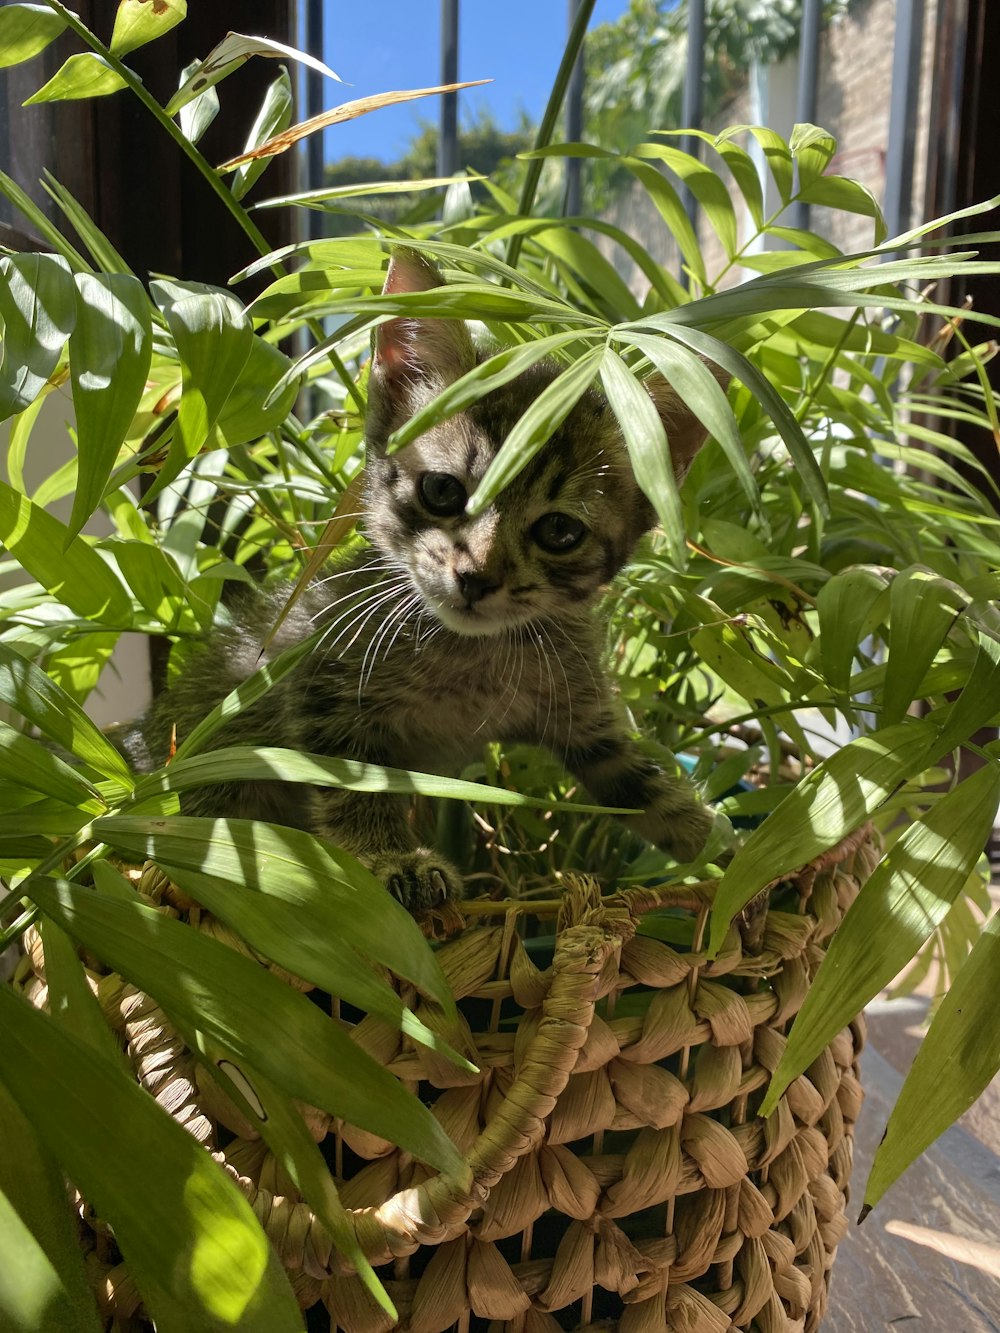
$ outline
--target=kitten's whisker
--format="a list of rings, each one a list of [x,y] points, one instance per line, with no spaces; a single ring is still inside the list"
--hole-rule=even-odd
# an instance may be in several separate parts
[[[364,603],[359,612],[339,634],[331,647],[336,647],[344,637],[354,628],[354,633],[350,639],[341,649],[337,656],[342,657],[347,650],[351,648],[378,610],[400,595],[402,588],[394,588]]]
[[[325,657],[329,657],[347,633],[358,623],[363,627],[379,607],[399,596],[406,584],[402,579],[387,587],[381,585],[362,594],[360,603],[355,599],[349,607],[327,627],[317,649]],[[330,636],[337,627],[350,617],[349,624],[331,641]],[[361,628],[337,655],[341,656],[354,643]]]
[[[502,636],[504,640],[506,650],[503,662],[496,674],[498,678],[505,682],[502,689],[494,692],[494,697],[490,706],[486,711],[474,731],[474,735],[479,733],[493,716],[502,702],[509,688],[508,668],[510,661],[512,646],[511,636],[505,633]]]
[[[499,730],[509,714],[517,698],[523,673],[525,655],[523,635],[509,636],[508,658],[505,658],[503,673],[509,680],[509,695],[506,706],[496,725]],[[511,681],[512,671],[508,677],[507,668],[507,662],[512,655],[517,664],[517,677]]]
[[[307,688],[312,685],[317,675],[347,629],[331,639],[340,624],[345,620],[363,612],[373,601],[380,602],[384,596],[393,596],[397,589],[392,585],[388,590],[381,580],[374,588],[352,589],[323,607],[309,620],[312,625],[321,616],[332,612],[346,603],[346,608],[324,627],[313,656],[313,666],[307,682]],[[357,622],[352,618],[351,625]]]
[[[309,618],[309,624],[314,624],[323,616],[331,612],[339,606],[352,599],[365,596],[385,586],[385,578],[381,576],[376,584],[350,588],[339,596],[331,600],[325,601]],[[356,571],[347,571],[351,573],[356,573]]]
[[[547,707],[545,720],[540,733],[540,740],[545,741],[547,737],[549,724],[552,714],[554,698],[554,681],[551,669],[546,654],[542,651],[540,639],[536,631],[532,637],[532,642],[540,664],[545,666],[548,684]]]
[[[544,627],[540,626],[541,631],[551,648],[554,657],[562,675],[565,687],[565,695],[567,703],[566,735],[568,745],[568,738],[572,736],[573,700],[567,673],[551,636]]]
[[[420,605],[420,597],[415,595],[411,600],[404,613],[398,617],[396,627],[388,644],[384,644],[384,631],[383,638],[382,656],[384,660],[388,661],[395,645],[401,634],[407,629],[410,616]],[[369,678],[372,672],[369,668]],[[374,659],[371,667],[374,668]]]
[[[352,576],[356,577],[359,571],[357,567],[352,567],[327,574],[312,581],[309,588],[316,589],[323,587],[327,584],[342,578]],[[383,562],[374,562],[369,566],[365,566],[364,569],[382,570],[389,572],[390,567]]]
[[[394,621],[398,623],[392,642],[394,642],[408,615],[419,603],[420,599],[417,594],[413,594],[398,605],[386,616],[381,627],[367,647],[361,666],[357,697],[360,706],[364,691],[376,663],[381,645]]]
[[[383,581],[372,588],[353,589],[333,601],[328,603],[310,618],[311,625],[323,616],[346,604],[346,609],[323,629],[323,637],[321,644],[325,643],[330,632],[348,616],[368,603],[372,598],[395,593],[401,591],[404,584],[402,580],[397,580],[387,587]]]
[[[591,662],[588,656],[581,648],[572,635],[564,633],[561,637],[563,643],[573,648],[578,657],[586,670],[595,693],[600,694],[600,689]]]

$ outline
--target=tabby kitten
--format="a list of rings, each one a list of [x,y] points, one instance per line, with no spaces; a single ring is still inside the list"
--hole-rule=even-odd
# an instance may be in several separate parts
[[[372,545],[315,583],[295,607],[269,651],[271,655],[323,627],[321,646],[262,700],[216,736],[216,745],[263,744],[417,770],[453,774],[475,758],[489,739],[549,746],[601,804],[642,810],[624,822],[683,862],[696,857],[714,821],[688,783],[649,760],[626,733],[627,721],[602,666],[604,628],[593,616],[593,606],[656,516],[634,480],[617,423],[597,391],[588,391],[545,447],[483,514],[469,518],[465,505],[512,426],[558,371],[543,362],[389,457],[386,438],[418,409],[480,360],[464,322],[440,319],[393,318],[377,330],[369,389],[365,531]],[[416,909],[462,893],[461,877],[443,856],[417,842],[405,797],[250,781],[193,793],[184,806],[189,813],[258,818],[304,827],[360,857],[406,906]],[[218,630],[126,745],[140,768],[164,761],[173,726],[181,739],[205,713],[260,665],[260,645],[283,599],[259,595],[235,609],[233,626]],[[683,477],[705,433],[659,377],[645,383],[666,425],[677,478]],[[395,250],[384,287],[387,293],[418,292],[441,284],[438,273],[414,251]]]

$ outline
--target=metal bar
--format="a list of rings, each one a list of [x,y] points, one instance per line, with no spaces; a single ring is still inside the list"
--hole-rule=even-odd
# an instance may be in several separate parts
[[[324,29],[323,0],[307,0],[305,12],[305,50],[322,60],[324,49]],[[323,132],[318,132],[309,136],[306,142],[306,189],[313,190],[321,188],[325,161]],[[305,78],[305,104],[307,119],[322,113],[324,96],[323,75],[306,67]],[[323,212],[315,209],[306,209],[309,237],[316,238],[322,235],[323,223]]]
[[[924,15],[924,0],[897,0],[886,171],[885,216],[890,237],[899,234],[909,228],[912,211],[912,189]]]
[[[459,160],[458,131],[458,94],[454,92],[441,95],[437,165],[438,176],[452,175],[458,170]],[[448,84],[458,82],[459,0],[442,0],[441,13],[441,84]]]
[[[551,143],[554,131],[563,107],[573,68],[582,48],[596,0],[581,0],[576,16],[567,39],[541,122],[536,133],[533,147],[542,149]],[[518,216],[529,217],[534,204],[544,158],[539,157],[530,160],[523,182],[518,205]],[[516,268],[523,242],[523,233],[516,233],[509,239],[506,261],[510,267]]]
[[[687,27],[687,57],[685,79],[683,90],[681,120],[683,129],[700,130],[702,126],[704,98],[705,38],[705,0],[689,0]],[[681,193],[686,212],[693,228],[697,228],[698,208],[696,199],[685,184]],[[695,157],[700,156],[700,140],[694,135],[686,135],[682,140],[682,149]]]
[[[583,97],[585,76],[583,50],[582,45],[571,74],[567,92],[566,115],[566,139],[570,142],[580,142],[583,134]],[[568,156],[565,160],[565,180],[564,215],[570,217],[579,215],[582,211],[582,175],[583,159]],[[580,8],[581,0],[568,0],[568,31],[571,32]]]
[[[927,136],[926,197],[920,204],[920,212],[926,217],[936,217],[955,211],[958,190],[958,168],[964,88],[964,64],[969,42],[970,0],[939,0],[932,78],[931,103],[935,110],[935,131]]]
[[[817,112],[817,95],[820,43],[822,24],[822,0],[803,0],[802,22],[800,30],[796,117],[797,123],[815,123]],[[797,200],[791,211],[791,226],[803,229],[809,229],[809,204]]]

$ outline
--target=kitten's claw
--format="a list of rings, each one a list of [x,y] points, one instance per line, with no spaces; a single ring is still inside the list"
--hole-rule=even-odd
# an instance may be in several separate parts
[[[463,885],[461,876],[449,863],[435,853],[424,848],[413,852],[384,854],[371,859],[370,868],[386,885],[389,891],[409,911],[416,912],[462,896]]]

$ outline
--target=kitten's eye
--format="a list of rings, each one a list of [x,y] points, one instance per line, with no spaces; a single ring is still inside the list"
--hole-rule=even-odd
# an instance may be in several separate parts
[[[424,505],[433,514],[439,516],[456,516],[464,510],[468,498],[466,489],[457,478],[449,474],[437,472],[429,472],[422,475],[419,484],[419,494]]]
[[[541,517],[531,528],[531,535],[536,543],[544,550],[553,553],[566,553],[578,546],[585,536],[587,529],[580,520],[560,512],[552,512]]]

